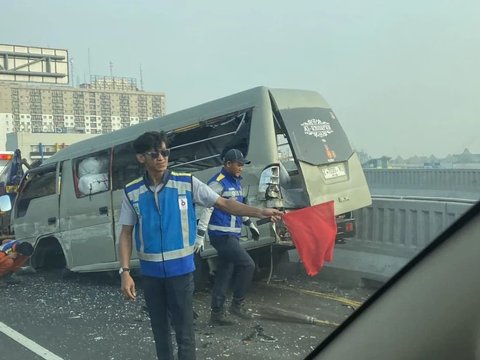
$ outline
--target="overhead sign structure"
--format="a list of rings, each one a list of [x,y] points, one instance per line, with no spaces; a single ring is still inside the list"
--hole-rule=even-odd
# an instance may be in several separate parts
[[[69,84],[68,50],[63,49],[59,49],[13,45],[0,44],[0,81],[18,81],[35,82],[57,84]]]

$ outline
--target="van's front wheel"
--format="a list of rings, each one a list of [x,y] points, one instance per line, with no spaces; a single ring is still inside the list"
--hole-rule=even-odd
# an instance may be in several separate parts
[[[66,278],[70,276],[72,272],[66,268],[66,261],[65,256],[61,247],[57,239],[55,238],[44,238],[46,239],[41,239],[35,248],[35,250],[31,258],[31,266],[36,270],[53,270],[57,271],[62,278]]]

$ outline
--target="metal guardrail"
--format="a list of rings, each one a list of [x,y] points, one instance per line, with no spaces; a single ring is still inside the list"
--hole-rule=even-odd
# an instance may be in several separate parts
[[[471,199],[416,196],[372,196],[372,205],[354,212],[357,227],[356,236],[343,245],[336,245],[333,262],[326,264],[325,268],[347,271],[352,278],[385,281],[397,272],[412,258],[472,206],[476,201]]]
[[[421,196],[451,198],[460,198],[476,200],[480,200],[480,169],[363,169],[372,194],[386,196],[394,195],[403,196]]]
[[[357,236],[351,241],[358,245],[362,245],[409,258],[422,249],[457,219],[477,201],[472,200],[438,197],[394,196],[372,196],[373,203],[370,207],[364,208],[355,212],[357,228]]]
[[[409,196],[387,195],[372,195],[372,200],[379,199],[395,199],[400,200],[423,201],[445,202],[458,203],[464,203],[472,205],[476,203],[476,201],[471,199],[458,198],[440,197],[418,196]]]

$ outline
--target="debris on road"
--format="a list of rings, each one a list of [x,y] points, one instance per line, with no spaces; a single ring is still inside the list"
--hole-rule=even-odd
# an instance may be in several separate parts
[[[332,326],[336,327],[340,324],[324,320],[320,320],[308,315],[303,314],[279,308],[275,307],[260,307],[254,315],[255,316],[265,319],[281,321],[301,323],[304,324],[310,324],[322,326]]]
[[[256,326],[255,324],[253,331],[246,337],[242,339],[243,342],[247,342],[251,341],[255,339],[258,339],[263,342],[274,342],[278,341],[278,339],[272,336],[271,336],[264,334],[264,329],[261,325],[257,324]]]

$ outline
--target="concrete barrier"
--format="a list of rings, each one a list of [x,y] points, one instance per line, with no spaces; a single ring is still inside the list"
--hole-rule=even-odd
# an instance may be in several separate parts
[[[423,196],[453,198],[461,198],[473,200],[480,200],[480,169],[363,169],[372,194],[378,196],[389,196],[393,195],[402,196]]]
[[[383,197],[373,196],[373,202],[371,206],[355,212],[357,231],[355,238],[348,240],[346,244],[339,244],[335,247],[334,259],[331,263],[327,263],[320,273],[320,277],[340,277],[349,282],[365,279],[384,282],[402,268],[405,264],[473,205],[475,201],[467,199],[454,199],[415,197]],[[289,252],[290,261],[299,262],[299,257],[295,250]]]

